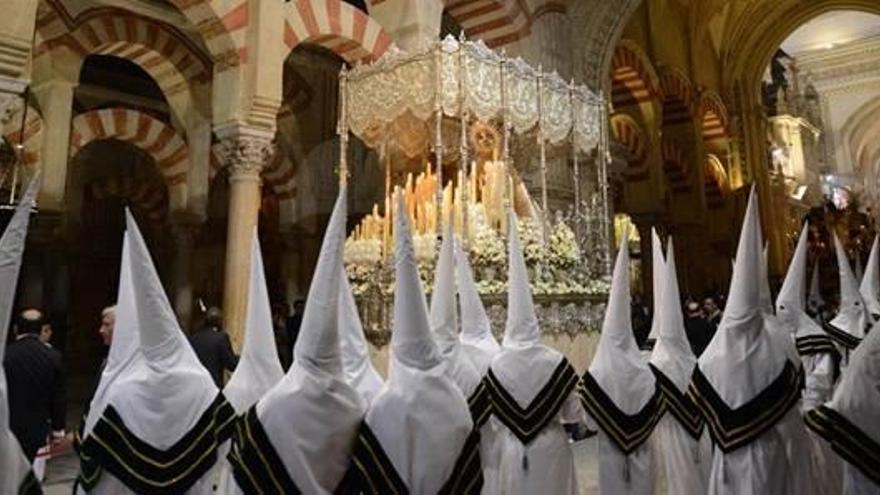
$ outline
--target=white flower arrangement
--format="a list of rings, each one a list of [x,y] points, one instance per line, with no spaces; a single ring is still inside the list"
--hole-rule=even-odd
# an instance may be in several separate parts
[[[355,240],[351,238],[345,241],[344,254],[344,262],[348,265],[366,266],[375,265],[381,262],[382,252],[381,242],[376,239],[367,239]]]
[[[558,221],[552,231],[549,244],[549,261],[555,266],[561,268],[569,269],[578,264],[581,259],[581,253],[574,233],[570,227],[562,221]]]
[[[525,260],[528,266],[534,266],[544,262],[548,254],[543,241],[543,233],[541,227],[537,222],[530,218],[517,219],[517,226]]]
[[[413,238],[413,242],[416,260],[420,264],[433,261],[436,253],[436,236],[430,232],[425,234],[416,234]]]
[[[561,218],[557,218],[549,232],[545,244],[541,223],[530,218],[516,220],[529,275],[531,290],[535,295],[548,296],[585,295],[605,295],[611,290],[608,281],[601,279],[588,279],[581,265],[585,255],[580,249],[575,233]],[[468,245],[476,279],[477,289],[483,295],[504,295],[507,290],[507,242],[503,235],[487,223],[481,204],[470,209],[469,228],[472,236]],[[372,294],[381,294],[385,297],[392,297],[394,290],[393,280],[389,280],[388,266],[382,265],[382,250],[381,241],[374,239],[355,240],[351,237],[345,244],[345,261],[355,295],[368,297]],[[435,234],[416,234],[413,238],[415,255],[421,280],[426,292],[432,290],[437,250],[437,240]]]

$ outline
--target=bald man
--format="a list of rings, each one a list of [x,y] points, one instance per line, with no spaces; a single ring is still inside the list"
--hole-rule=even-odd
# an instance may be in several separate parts
[[[60,440],[64,438],[65,421],[65,388],[60,354],[53,351],[40,340],[40,334],[49,323],[39,310],[31,308],[24,311],[18,316],[15,324],[16,340],[7,347],[4,364],[8,386],[8,397],[10,412],[10,428],[17,438],[28,459],[33,461],[38,449],[45,444],[51,431],[53,440]]]

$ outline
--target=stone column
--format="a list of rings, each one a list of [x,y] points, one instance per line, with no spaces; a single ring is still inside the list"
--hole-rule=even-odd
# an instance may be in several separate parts
[[[225,326],[236,349],[240,348],[243,336],[246,313],[249,279],[251,238],[257,225],[261,199],[261,183],[260,172],[270,157],[273,149],[272,132],[259,128],[236,125],[234,129],[222,129],[216,131],[220,135],[224,162],[229,172],[229,198],[223,307]]]
[[[173,266],[174,309],[181,327],[186,331],[190,331],[193,304],[192,261],[195,239],[198,232],[198,225],[193,222],[177,222],[172,225],[175,247],[174,251]]]
[[[52,80],[39,85],[32,90],[43,112],[42,182],[38,202],[42,210],[59,211],[64,210],[64,203],[69,155],[70,132],[74,91],[76,83],[66,80]]]

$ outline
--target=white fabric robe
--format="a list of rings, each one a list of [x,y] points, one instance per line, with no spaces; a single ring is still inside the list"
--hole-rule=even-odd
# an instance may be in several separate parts
[[[578,488],[573,453],[563,424],[584,423],[584,415],[577,392],[573,390],[553,420],[526,446],[499,420],[493,416],[487,422],[480,431],[482,436],[488,430],[495,440],[488,449],[481,448],[481,455],[489,449],[489,458],[482,458],[484,469],[484,485],[482,493],[487,494],[524,495],[536,494],[573,495],[578,493]],[[523,469],[525,456],[529,469]]]
[[[657,473],[658,487],[666,486],[666,493],[680,495],[705,495],[711,470],[712,452],[711,440],[706,426],[699,440],[695,440],[681,425],[676,418],[667,412],[656,426],[653,435]],[[668,475],[675,472],[675,476]]]
[[[858,468],[843,460],[844,470],[842,495],[875,495],[880,494],[880,486],[862,473]]]
[[[13,494],[17,493],[22,483],[30,472],[31,467],[21,449],[18,441],[14,434],[3,425],[2,428],[7,431],[0,431],[0,435],[6,436],[0,442],[0,467],[3,471],[0,477],[0,493],[4,494],[8,493]],[[0,396],[0,400],[6,400],[4,396]]]
[[[806,381],[802,404],[802,411],[808,411],[831,399],[834,388],[833,358],[826,353],[804,356],[802,360]],[[831,448],[830,444],[810,430],[808,430],[811,446],[811,465],[816,475],[814,479],[818,483],[816,493],[839,494],[843,481],[843,461]]]
[[[652,433],[651,437],[627,456],[623,454],[613,441],[601,430],[593,419],[588,414],[586,424],[589,429],[597,432],[597,453],[599,461],[598,474],[599,495],[647,495],[655,493],[657,462],[654,456],[654,439],[656,435],[656,430]]]
[[[809,461],[796,464],[791,461],[793,452],[810,453],[799,408],[793,407],[781,420],[751,443],[726,454],[715,447],[708,490],[708,495],[758,495],[773,494],[808,495],[815,493],[811,481]],[[803,459],[803,455],[796,455],[798,459]]]

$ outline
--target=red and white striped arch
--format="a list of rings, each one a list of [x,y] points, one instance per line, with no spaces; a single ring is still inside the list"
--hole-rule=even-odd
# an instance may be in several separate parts
[[[615,109],[636,105],[657,99],[660,93],[658,77],[648,58],[641,48],[634,41],[627,39],[622,39],[616,48],[612,60],[611,72],[612,78],[612,102]]]
[[[83,11],[75,18],[64,15],[66,11],[46,9],[38,21],[40,40],[35,49],[35,57],[49,56],[56,47],[64,46],[83,57],[91,54],[112,55],[132,61],[150,74],[168,98],[187,90],[192,83],[206,83],[212,80],[212,63],[210,57],[177,28],[128,11],[109,8],[101,8]]]
[[[350,63],[362,61],[371,61],[379,58],[393,43],[391,37],[377,21],[356,8],[340,0],[299,0],[285,4],[284,35],[284,42],[291,50],[301,43],[313,43],[331,50]]]
[[[23,145],[21,149],[17,151],[22,162],[27,168],[36,169],[42,167],[41,159],[43,128],[43,120],[41,114],[32,106],[28,106],[26,115],[24,115],[23,106],[14,112],[4,127],[4,137],[11,146]],[[22,119],[26,120],[22,132]]]
[[[278,149],[269,163],[262,172],[263,183],[270,189],[276,198],[279,204],[280,216],[279,220],[282,225],[292,223],[295,210],[296,185],[295,178],[296,171],[291,159]]]
[[[720,95],[713,91],[706,91],[701,95],[700,104],[700,110],[702,130],[702,136],[704,141],[726,138],[730,137],[729,128],[729,119],[726,107]]]
[[[680,69],[668,67],[661,70],[660,82],[663,99],[663,125],[677,125],[693,122],[694,104],[693,89],[689,79]]]
[[[661,144],[661,152],[663,164],[663,168],[670,190],[675,194],[681,194],[689,192],[691,189],[687,174],[687,164],[685,155],[678,143],[668,138],[663,137]]]
[[[167,216],[168,210],[165,191],[157,184],[141,180],[129,175],[110,175],[92,182],[87,185],[91,193],[92,198],[99,200],[114,196],[124,198],[149,219],[155,221],[161,221]]]
[[[219,73],[237,67],[247,61],[246,36],[246,29],[248,25],[248,0],[169,0],[173,5],[177,7],[201,38],[207,51],[208,60],[213,62],[215,71]],[[37,15],[38,43],[41,37],[40,29],[56,21],[51,15],[60,16],[63,23],[74,26],[80,23],[83,18],[113,12],[124,12],[129,15],[138,16],[134,12],[110,7],[96,7],[93,3],[57,0],[41,0]]]
[[[197,29],[213,59],[215,72],[220,73],[233,69],[248,61],[247,43],[246,35],[249,22],[248,9],[249,0],[170,0]]]
[[[73,157],[86,145],[96,140],[113,139],[129,143],[142,149],[152,156],[167,186],[171,200],[169,205],[172,211],[185,210],[187,194],[187,173],[189,169],[189,153],[187,144],[174,128],[148,114],[127,108],[117,107],[87,112],[76,116],[72,121],[69,157]]]
[[[726,195],[729,188],[727,174],[719,158],[715,155],[711,154],[707,154],[704,163],[704,174],[706,203],[709,208],[715,209],[724,208]]]
[[[611,127],[614,138],[623,145],[628,152],[628,166],[625,174],[628,180],[633,181],[646,180],[649,176],[649,172],[647,166],[647,159],[648,145],[647,138],[638,123],[631,117],[625,114],[618,114],[611,117]]]
[[[461,26],[468,38],[482,40],[491,48],[497,48],[512,43],[529,35],[533,18],[525,1],[513,0],[445,0],[446,12]],[[555,1],[553,5],[560,4],[564,12],[564,5]]]

